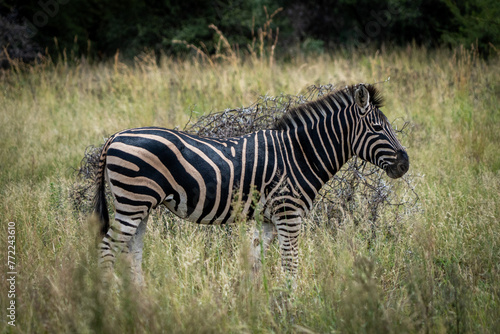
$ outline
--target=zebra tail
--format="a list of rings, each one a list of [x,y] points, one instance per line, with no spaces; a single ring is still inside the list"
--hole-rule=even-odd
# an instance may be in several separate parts
[[[98,171],[96,177],[95,184],[96,182],[95,194],[93,204],[94,210],[94,214],[97,215],[100,222],[100,235],[103,236],[106,234],[110,227],[110,223],[108,210],[105,191],[105,174],[107,151],[111,143],[115,136],[114,135],[108,139],[104,145],[99,159]]]

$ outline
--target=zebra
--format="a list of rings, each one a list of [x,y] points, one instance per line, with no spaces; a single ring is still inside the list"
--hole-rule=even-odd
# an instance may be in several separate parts
[[[126,252],[131,260],[132,275],[138,283],[143,284],[142,263],[143,239],[150,211],[162,204],[179,217],[200,224],[228,224],[236,222],[238,217],[253,219],[257,210],[263,218],[261,231],[253,231],[252,252],[254,267],[258,269],[261,257],[274,239],[278,238],[283,270],[296,276],[298,265],[298,241],[303,217],[310,211],[320,188],[333,177],[351,157],[356,156],[383,169],[390,178],[399,178],[409,170],[409,158],[386,117],[380,110],[383,99],[378,89],[371,84],[359,84],[344,87],[315,100],[296,106],[283,115],[271,128],[233,138],[221,139],[199,136],[180,131],[157,127],[144,127],[125,130],[112,135],[105,143],[99,158],[94,209],[101,223],[102,240],[99,244],[99,264],[104,268],[112,269],[117,253]],[[114,202],[114,221],[110,223],[105,194],[105,183],[109,184]]]

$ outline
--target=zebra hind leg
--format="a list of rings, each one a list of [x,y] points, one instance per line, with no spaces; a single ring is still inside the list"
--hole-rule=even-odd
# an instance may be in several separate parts
[[[104,275],[105,280],[108,280],[110,275],[113,273],[114,264],[116,260],[116,255],[122,253],[129,254],[131,249],[131,244],[134,250],[137,250],[137,259],[142,258],[142,237],[146,227],[147,215],[143,220],[142,215],[139,217],[131,217],[117,213],[116,212],[114,222],[112,222],[110,227],[103,238],[99,246],[100,251],[99,264]],[[138,231],[142,235],[138,237],[134,237]],[[133,237],[138,241],[132,241]]]
[[[134,236],[130,240],[128,244],[128,248],[130,253],[131,269],[132,277],[136,284],[141,286],[144,285],[144,279],[142,269],[143,238],[146,230],[148,217],[147,215],[140,223]]]

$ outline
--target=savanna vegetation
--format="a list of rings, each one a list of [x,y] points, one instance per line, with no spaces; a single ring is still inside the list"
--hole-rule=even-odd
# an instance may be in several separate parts
[[[101,333],[183,332],[412,333],[494,333],[500,331],[500,111],[500,65],[498,55],[482,60],[474,48],[433,49],[413,45],[388,51],[341,52],[318,55],[299,55],[287,61],[256,53],[243,58],[226,52],[224,57],[175,58],[142,53],[131,63],[122,63],[118,57],[107,62],[90,64],[84,60],[69,65],[63,57],[27,66],[13,61],[12,68],[0,73],[0,202],[2,270],[0,284],[1,332],[14,333],[96,332]],[[311,84],[374,82],[384,81],[390,76],[390,80],[379,85],[387,101],[383,110],[390,120],[411,122],[401,142],[409,149],[411,181],[418,196],[417,206],[382,211],[375,230],[366,211],[361,208],[339,222],[318,209],[306,219],[300,241],[300,272],[293,290],[281,268],[277,243],[272,246],[260,276],[252,281],[247,253],[249,222],[232,228],[195,226],[164,213],[152,216],[145,239],[144,269],[147,285],[143,288],[134,287],[122,262],[118,264],[114,284],[103,289],[96,263],[96,225],[85,210],[78,210],[73,190],[77,179],[76,171],[88,145],[101,145],[105,137],[124,128],[151,125],[183,128],[188,121],[208,112],[249,105],[261,95],[303,94]],[[15,327],[8,325],[7,234],[7,222],[15,222],[16,312]],[[388,183],[404,182],[385,178]]]
[[[500,80],[500,60],[498,52],[498,3],[491,0],[420,2],[392,1],[337,1],[331,13],[312,3],[294,1],[280,12],[281,1],[248,2],[244,7],[232,2],[217,2],[212,6],[193,6],[190,2],[147,4],[140,2],[49,1],[22,5],[7,0],[0,4],[0,40],[2,47],[0,78],[0,237],[2,269],[0,276],[0,327],[4,333],[157,333],[226,333],[267,332],[288,333],[500,333]],[[310,85],[361,83],[378,83],[386,101],[383,111],[399,130],[408,122],[400,138],[410,154],[410,172],[403,181],[380,176],[388,197],[404,205],[382,204],[374,217],[362,187],[352,194],[348,208],[321,201],[305,221],[300,241],[300,268],[295,289],[282,271],[277,243],[272,245],[259,276],[252,278],[248,255],[250,227],[260,220],[227,227],[207,227],[187,223],[158,208],[149,220],[143,265],[147,286],[138,288],[131,281],[124,261],[117,264],[115,279],[105,287],[99,277],[96,246],[97,224],[89,215],[89,194],[83,191],[77,170],[89,144],[99,147],[107,136],[126,128],[151,125],[184,128],[210,112],[251,105],[256,101],[286,101],[284,94],[307,95]],[[8,308],[15,301],[15,326],[9,325]],[[9,271],[16,270],[13,299]],[[9,259],[8,246],[15,246],[15,257]],[[282,27],[278,40],[277,23]]]

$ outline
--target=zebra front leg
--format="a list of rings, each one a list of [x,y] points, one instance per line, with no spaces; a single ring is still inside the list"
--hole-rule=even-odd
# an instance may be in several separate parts
[[[296,285],[295,281],[298,267],[298,237],[300,232],[302,219],[301,217],[293,214],[289,215],[281,214],[275,221],[281,253],[283,269],[288,273],[293,282],[294,288]]]
[[[266,253],[269,246],[276,236],[276,229],[273,223],[269,222],[263,222],[260,229],[255,225],[254,229],[251,247],[251,252],[252,266],[254,274],[260,270],[262,264],[262,260]]]

